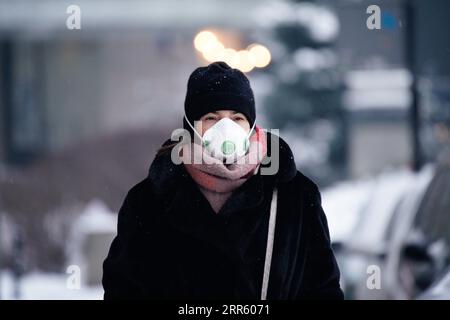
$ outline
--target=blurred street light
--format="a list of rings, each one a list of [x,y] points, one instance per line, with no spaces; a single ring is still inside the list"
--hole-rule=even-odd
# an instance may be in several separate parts
[[[214,47],[218,41],[218,40],[214,33],[213,33],[209,31],[202,31],[198,33],[194,39],[194,45],[197,50],[201,52],[207,51],[210,47]]]
[[[212,31],[205,30],[198,32],[194,39],[194,46],[196,50],[200,52],[205,60],[209,62],[220,61],[224,61],[232,67],[240,70],[243,72],[249,72],[255,68],[264,68],[270,63],[271,59],[270,51],[264,46],[256,43],[249,45],[246,49],[238,50],[231,48],[227,48]]]
[[[245,50],[240,50],[238,53],[238,68],[243,72],[248,72],[252,70],[255,66],[252,63],[249,51]]]
[[[271,60],[271,56],[270,52],[267,48],[262,45],[258,44],[252,44],[247,48],[250,54],[250,56],[252,63],[255,67],[261,68],[265,67],[269,64]]]

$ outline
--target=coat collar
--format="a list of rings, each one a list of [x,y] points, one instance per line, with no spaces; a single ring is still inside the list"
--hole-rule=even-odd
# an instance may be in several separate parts
[[[276,173],[273,178],[278,182],[287,182],[293,179],[297,175],[297,170],[294,157],[291,149],[284,139],[279,136],[273,134],[267,131],[267,145],[268,154],[272,156],[272,142],[278,141],[279,163],[278,169]],[[261,167],[268,167],[272,165],[272,163],[267,164]]]
[[[197,186],[196,183],[188,173],[182,164],[178,165],[173,164],[170,159],[170,155],[165,154],[156,158],[149,173],[149,180],[152,185],[152,189],[162,202],[166,211],[185,211],[190,209],[195,210],[200,208],[189,208],[193,205],[210,207],[210,205]],[[224,217],[228,216],[233,212],[245,211],[245,210],[259,205],[263,199],[263,193],[264,183],[268,182],[258,173],[250,178],[234,192],[217,214]],[[210,208],[211,212],[214,209]]]
[[[212,208],[182,164],[176,165],[171,161],[170,152],[156,157],[149,170],[148,177],[153,191],[162,204],[168,220],[172,225],[183,232],[212,244],[236,262],[252,263],[259,259],[247,249],[250,244],[251,235],[255,233],[262,219],[261,210],[250,210],[261,205],[263,201],[270,201],[263,196],[270,194],[274,183],[290,181],[295,176],[297,171],[291,150],[285,141],[280,138],[279,148],[280,160],[279,169],[274,176],[262,176],[260,170],[237,189],[228,200],[217,214],[213,214]],[[220,227],[215,228],[214,225],[225,223],[226,228]],[[163,145],[168,145],[171,141],[167,140]],[[243,212],[247,219],[241,219]],[[255,223],[248,223],[250,218]],[[270,145],[268,145],[269,154],[270,156]],[[268,144],[272,140],[268,138]]]
[[[217,214],[227,216],[233,212],[242,211],[259,205],[263,199],[263,191],[265,182],[271,185],[291,181],[295,176],[297,171],[293,155],[291,150],[287,143],[280,137],[267,132],[267,154],[272,156],[272,140],[278,138],[279,158],[279,163],[277,172],[273,175],[261,175],[261,168],[270,167],[271,163],[261,165],[257,174],[253,176],[249,179],[235,191]],[[183,203],[184,195],[182,188],[186,187],[186,183],[191,186],[196,184],[187,172],[182,164],[176,165],[171,160],[170,150],[169,152],[155,157],[151,165],[148,173],[148,177],[156,194],[162,197],[166,209],[179,203]],[[197,188],[195,194],[197,201],[201,201],[206,200]],[[172,141],[169,139],[163,143],[163,146],[170,144]],[[183,199],[177,199],[178,194]]]

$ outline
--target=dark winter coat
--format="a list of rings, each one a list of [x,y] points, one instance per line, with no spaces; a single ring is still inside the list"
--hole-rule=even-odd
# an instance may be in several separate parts
[[[185,170],[183,165],[175,165],[170,158],[170,153],[155,157],[147,177],[128,192],[118,216],[118,231],[103,266],[104,299],[127,298],[178,299],[259,299],[262,284],[270,205],[274,184],[278,186],[278,206],[272,262],[267,299],[343,299],[343,294],[339,285],[339,270],[331,248],[327,221],[321,205],[321,198],[317,186],[297,169],[289,146],[280,138],[280,167],[276,175],[261,175],[260,170],[235,191],[218,213],[214,212],[194,181]]]

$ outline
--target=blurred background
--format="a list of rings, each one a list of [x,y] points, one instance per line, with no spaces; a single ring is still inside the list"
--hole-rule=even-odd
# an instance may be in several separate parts
[[[450,62],[450,2],[445,0],[416,1],[334,0],[299,1],[289,0],[191,0],[122,1],[116,0],[0,0],[0,299],[101,299],[103,294],[101,284],[102,264],[116,231],[116,216],[127,191],[144,177],[157,150],[175,128],[181,127],[187,79],[196,67],[222,60],[247,73],[255,93],[258,123],[265,128],[278,128],[293,150],[298,168],[319,184],[347,299],[450,299]]]

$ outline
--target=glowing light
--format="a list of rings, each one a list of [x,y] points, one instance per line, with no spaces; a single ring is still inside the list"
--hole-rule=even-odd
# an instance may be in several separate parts
[[[239,63],[239,57],[236,51],[237,50],[235,50],[231,48],[228,48],[224,50],[224,60],[229,66],[233,68],[237,68]]]
[[[195,47],[202,55],[205,60],[209,62],[220,61],[224,61],[233,68],[237,68],[243,72],[249,72],[256,67],[261,68],[265,67],[271,62],[271,53],[265,46],[255,43],[247,47],[247,49],[238,51],[232,48],[227,48],[217,37],[212,31],[204,30],[196,34],[193,42]]]
[[[224,58],[225,52],[224,54],[225,49],[224,45],[220,42],[216,41],[205,49],[203,52],[203,56],[207,61],[211,62],[223,60]]]
[[[194,41],[194,46],[198,51],[203,52],[208,51],[208,50],[212,45],[213,47],[217,41],[218,43],[218,40],[214,33],[205,30],[200,32],[195,36]]]
[[[242,71],[243,72],[247,72],[251,71],[254,67],[254,66],[251,61],[250,53],[246,50],[241,50],[237,53],[238,57],[238,69]]]
[[[269,64],[271,60],[271,56],[270,52],[265,46],[258,44],[253,44],[248,47],[248,50],[250,54],[250,60],[252,64],[256,67],[261,68],[265,67]]]

